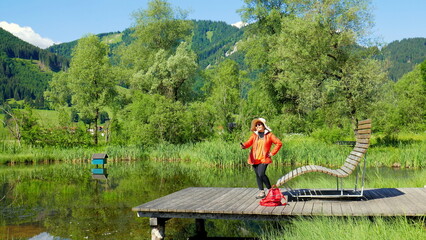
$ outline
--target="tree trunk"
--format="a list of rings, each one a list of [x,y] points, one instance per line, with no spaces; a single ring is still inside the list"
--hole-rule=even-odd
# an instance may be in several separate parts
[[[94,121],[94,144],[97,145],[98,143],[98,123],[99,113],[99,109],[96,109]]]
[[[16,139],[18,141],[18,145],[21,146],[21,134],[20,130],[19,121],[16,117],[12,112],[13,111],[7,111],[4,107],[0,107],[1,110],[8,115],[9,115],[14,124],[14,126],[11,126],[6,122],[2,120],[3,124],[7,125],[8,128],[11,133]]]

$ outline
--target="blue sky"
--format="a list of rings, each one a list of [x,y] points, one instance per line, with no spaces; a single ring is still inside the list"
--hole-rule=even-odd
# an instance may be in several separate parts
[[[19,25],[19,27],[29,27],[43,39],[48,39],[54,42],[69,42],[80,38],[89,33],[94,34],[117,31],[122,31],[132,25],[131,13],[140,9],[146,9],[148,0],[47,0],[0,0],[0,22]],[[385,43],[405,38],[420,37],[426,37],[426,28],[424,24],[426,20],[426,0],[372,0],[375,25],[373,36]],[[235,11],[243,6],[243,0],[169,0],[172,6],[191,11],[188,19],[224,21],[230,24],[240,21],[240,16]]]

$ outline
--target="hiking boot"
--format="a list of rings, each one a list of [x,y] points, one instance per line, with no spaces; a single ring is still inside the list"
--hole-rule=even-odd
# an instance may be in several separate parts
[[[256,199],[262,199],[266,197],[264,189],[263,191],[262,189],[256,197]]]

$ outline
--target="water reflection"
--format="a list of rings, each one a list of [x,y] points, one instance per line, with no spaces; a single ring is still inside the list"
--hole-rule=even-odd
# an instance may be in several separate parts
[[[235,169],[211,168],[168,162],[157,162],[139,161],[133,162],[108,163],[109,176],[106,180],[91,179],[91,163],[20,166],[0,166],[0,239],[7,239],[110,239],[150,239],[149,219],[137,218],[130,208],[182,189],[196,186],[223,187],[257,187],[251,167],[245,166]],[[205,225],[210,236],[233,236],[245,237],[260,234],[265,223],[252,221],[247,222],[237,221],[208,220]],[[424,177],[424,171],[381,169],[370,169],[367,173],[367,188],[369,182],[388,182],[390,178],[400,182],[401,179],[420,178]],[[172,219],[167,222],[167,232],[169,239],[185,239],[194,233],[194,221],[190,219]],[[335,179],[323,174],[306,174],[306,176],[293,180],[293,187],[328,187],[335,185]],[[291,169],[288,167],[272,166],[267,170],[270,178],[273,182]],[[413,182],[406,182],[406,187],[415,187]]]
[[[32,237],[36,236],[46,231],[47,230],[43,227],[36,224],[29,224],[31,225],[24,224],[26,225],[16,225],[0,226],[0,239],[18,239],[27,238],[34,239],[30,237]]]
[[[35,236],[30,238],[29,240],[67,240],[69,239],[65,239],[53,236],[46,232],[43,232]]]

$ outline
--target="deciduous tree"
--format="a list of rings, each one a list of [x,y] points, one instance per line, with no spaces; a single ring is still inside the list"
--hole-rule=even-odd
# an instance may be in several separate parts
[[[112,102],[115,94],[115,83],[110,71],[110,66],[108,58],[109,46],[101,41],[96,35],[90,35],[80,40],[74,50],[72,56],[73,56],[69,71],[69,87],[72,93],[72,103],[84,117],[91,119],[94,124],[94,143],[97,144],[98,140],[97,132],[99,115],[101,110]]]
[[[314,0],[264,1],[246,1],[247,8],[243,12],[247,18],[258,19],[254,23],[254,31],[248,38],[249,43],[255,39],[258,46],[266,48],[263,56],[258,54],[249,54],[254,50],[248,50],[248,57],[257,62],[262,63],[254,66],[263,69],[264,79],[263,88],[267,90],[269,85],[274,87],[268,91],[273,101],[282,105],[277,107],[285,116],[296,115],[308,119],[310,115],[317,114],[327,108],[335,112],[330,116],[343,116],[354,121],[360,116],[368,115],[369,105],[374,99],[386,79],[379,62],[370,59],[374,52],[374,48],[360,46],[367,42],[365,37],[371,25],[368,0],[336,0],[318,1]],[[322,116],[324,121],[330,124],[335,124],[335,118],[329,118]],[[264,29],[269,29],[264,35]],[[267,28],[261,26],[275,26]]]
[[[179,94],[179,89],[185,81],[192,78],[197,68],[196,60],[196,56],[187,44],[190,40],[193,25],[191,21],[185,20],[186,16],[185,12],[179,9],[173,9],[167,1],[159,0],[153,0],[148,3],[148,9],[137,11],[134,15],[136,22],[134,35],[135,39],[128,47],[122,51],[122,66],[130,71],[131,87],[146,93],[157,93],[165,96],[176,101]]]
[[[229,132],[228,124],[235,122],[235,115],[239,113],[238,109],[239,110],[241,106],[240,101],[240,86],[241,82],[240,77],[240,73],[238,65],[235,61],[230,60],[226,60],[217,67],[218,68],[213,70],[212,79],[211,77],[212,82],[211,93],[210,97],[208,98],[208,102],[214,107],[216,115],[217,123],[222,126],[225,130]]]
[[[133,85],[136,88],[148,93],[159,94],[163,95],[169,98],[169,99],[178,100],[179,91],[184,82],[192,78],[196,72],[197,68],[196,60],[196,56],[188,47],[185,42],[179,46],[174,54],[168,56],[165,50],[160,50],[156,53],[153,64],[149,67],[147,71],[141,70],[134,75],[132,79]]]

